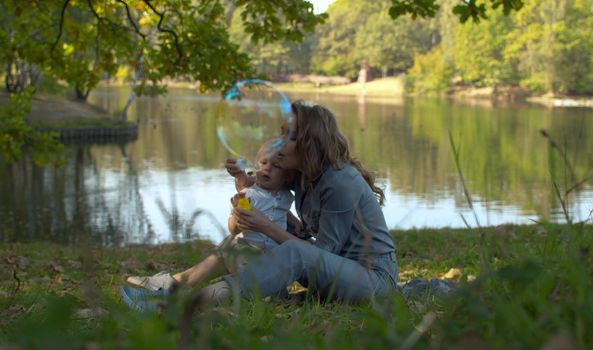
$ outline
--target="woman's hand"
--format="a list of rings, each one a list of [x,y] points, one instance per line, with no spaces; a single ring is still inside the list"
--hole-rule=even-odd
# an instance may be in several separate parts
[[[260,232],[266,234],[266,235],[275,224],[267,217],[260,211],[254,208],[250,210],[244,210],[236,206],[237,198],[233,198],[234,202],[233,215],[236,218],[238,227],[243,231],[247,230],[252,231]]]
[[[289,229],[290,227],[289,231],[297,237],[302,239],[306,239],[310,236],[309,235],[304,229],[303,225],[299,219],[291,212],[287,212],[287,222]]]

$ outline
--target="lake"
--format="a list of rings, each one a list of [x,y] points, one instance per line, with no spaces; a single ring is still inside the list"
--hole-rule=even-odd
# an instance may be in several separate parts
[[[593,209],[593,189],[590,181],[570,189],[593,172],[593,109],[548,109],[531,104],[493,105],[488,101],[460,103],[444,99],[425,98],[378,100],[323,94],[305,94],[291,93],[288,98],[310,100],[324,105],[334,112],[342,130],[350,142],[352,153],[377,174],[378,182],[386,191],[386,204],[383,209],[389,228],[397,229],[487,226],[505,224],[527,224],[539,221],[565,222],[567,214],[573,221],[588,220]],[[129,143],[82,144],[66,146],[66,164],[59,168],[33,166],[30,159],[0,167],[0,239],[5,242],[45,240],[73,244],[90,241],[108,245],[121,245],[133,243],[160,243],[205,238],[218,242],[226,235],[226,222],[230,209],[229,199],[234,193],[233,182],[222,166],[229,154],[216,137],[216,118],[210,111],[220,97],[201,95],[190,89],[170,89],[167,96],[139,98],[129,111],[128,118],[139,123],[138,139]],[[90,95],[89,102],[100,106],[115,114],[123,108],[130,91],[125,88],[99,88]],[[466,187],[473,201],[473,211],[469,206],[453,155],[450,136],[459,152],[459,163]],[[566,214],[558,198],[554,183],[561,195],[570,190],[564,201]],[[546,130],[555,143],[542,136],[541,130]]]

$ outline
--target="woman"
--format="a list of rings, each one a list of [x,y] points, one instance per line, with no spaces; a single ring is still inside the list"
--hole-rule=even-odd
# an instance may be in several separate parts
[[[347,140],[339,130],[335,118],[330,111],[319,105],[311,106],[298,102],[291,105],[294,117],[283,125],[283,139],[285,144],[278,154],[277,165],[282,168],[296,170],[298,175],[294,185],[296,209],[302,222],[303,229],[314,238],[313,243],[299,238],[275,225],[257,210],[248,211],[235,207],[233,211],[239,226],[244,229],[262,232],[281,245],[257,257],[234,274],[225,276],[222,283],[205,288],[204,295],[223,297],[228,294],[229,286],[236,286],[242,297],[249,298],[257,294],[264,296],[282,293],[289,284],[295,281],[326,298],[347,301],[356,301],[387,293],[396,288],[397,270],[394,241],[388,231],[380,206],[384,199],[383,191],[375,185],[373,176],[355,159],[350,156]]]
[[[375,185],[373,176],[354,158],[350,156],[348,142],[339,130],[335,118],[330,111],[319,105],[311,106],[298,102],[291,105],[294,117],[282,127],[284,145],[277,155],[277,166],[289,170],[296,170],[297,176],[294,184],[296,209],[302,223],[301,229],[313,239],[301,239],[276,225],[258,210],[244,210],[237,207],[236,200],[233,200],[233,212],[240,229],[262,232],[280,245],[252,259],[235,273],[223,276],[222,281],[202,289],[194,296],[194,303],[217,303],[231,296],[232,288],[244,298],[284,294],[287,286],[296,281],[326,299],[354,302],[385,294],[396,289],[397,267],[394,241],[389,233],[380,206],[384,200],[384,192]],[[250,184],[241,182],[247,179],[233,162],[227,162],[227,170],[239,182],[238,188]]]

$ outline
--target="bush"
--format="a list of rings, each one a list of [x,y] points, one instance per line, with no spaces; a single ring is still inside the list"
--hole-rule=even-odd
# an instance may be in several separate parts
[[[451,85],[451,81],[454,71],[452,66],[445,61],[441,47],[439,46],[425,54],[419,54],[415,56],[413,67],[409,71],[406,77],[406,89],[411,92],[418,93],[434,93],[443,92],[449,89]]]

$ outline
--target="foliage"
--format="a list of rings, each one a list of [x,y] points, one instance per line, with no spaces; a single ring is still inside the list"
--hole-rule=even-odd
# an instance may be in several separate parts
[[[454,48],[455,72],[461,79],[464,84],[480,87],[486,86],[495,87],[504,82],[508,85],[513,83],[512,77],[511,66],[502,59],[503,55],[503,51],[507,43],[508,34],[512,28],[512,24],[508,17],[499,15],[495,15],[488,21],[479,24],[471,23],[461,26],[456,26],[454,34],[456,38]]]
[[[419,54],[415,56],[415,61],[414,65],[409,72],[409,74],[406,78],[406,86],[408,90],[412,90],[419,93],[437,93],[446,90],[450,85],[453,73],[453,68],[445,60],[441,48],[437,47],[425,54]]]
[[[0,107],[0,155],[8,162],[15,161],[21,158],[23,144],[30,151],[36,164],[46,164],[51,163],[58,166],[62,161],[60,153],[63,147],[55,139],[57,134],[46,132],[40,132],[33,130],[33,127],[25,123],[24,117],[30,110],[32,91],[27,89],[24,94],[11,96],[7,105]]]
[[[78,99],[85,100],[101,78],[115,75],[125,67],[139,73],[140,81],[135,86],[135,93],[140,95],[148,91],[164,92],[163,79],[188,79],[198,82],[200,91],[227,89],[239,79],[249,77],[254,74],[248,58],[229,37],[226,12],[239,8],[244,28],[254,42],[261,41],[267,43],[280,40],[298,41],[325,19],[325,15],[315,15],[311,4],[303,0],[281,0],[271,3],[263,0],[251,1],[238,1],[231,6],[225,1],[168,0],[156,2],[145,0],[117,0],[99,1],[95,0],[27,1],[6,0],[0,3],[0,66],[7,66],[6,83],[10,92],[22,92],[28,86],[35,88],[38,75],[46,75],[55,80],[63,80],[74,90]],[[8,160],[19,159],[22,142],[35,142],[30,146],[38,152],[44,144],[53,149],[57,148],[43,141],[23,123],[23,112],[2,119],[0,134],[7,144],[2,144]]]
[[[137,91],[142,91],[146,81],[157,85],[165,78],[188,78],[199,82],[201,91],[226,89],[238,79],[253,74],[247,57],[238,51],[238,46],[229,40],[226,11],[238,10],[245,30],[255,42],[261,41],[267,43],[280,40],[298,41],[324,19],[325,15],[315,15],[311,4],[303,0],[286,0],[276,1],[273,6],[267,1],[237,1],[235,5],[225,8],[226,2],[216,1],[169,0],[156,3],[145,0],[76,1],[65,0],[53,2],[31,2],[3,1],[2,11],[8,19],[2,25],[3,49],[6,53],[0,62],[4,64],[18,58],[40,67],[46,72],[57,78],[64,79],[84,96],[98,83],[100,77],[115,74],[120,65],[141,69],[144,76]]]
[[[319,38],[318,44],[311,59],[311,65],[314,72],[330,75],[340,75],[352,78],[357,76],[360,64],[359,57],[355,46],[357,30],[367,23],[371,14],[376,13],[381,10],[380,2],[373,0],[337,0],[328,9],[329,17],[326,23],[320,27],[318,32]]]
[[[245,26],[241,20],[241,13],[235,10],[229,30],[230,36],[232,41],[240,46],[240,51],[248,55],[257,73],[267,79],[275,80],[284,75],[291,73],[308,73],[312,47],[316,39],[314,34],[306,36],[302,42],[281,41],[269,43],[257,42],[251,40]]]
[[[451,81],[440,81],[437,85],[452,88],[454,83],[480,87],[515,86],[520,85],[535,93],[574,94],[584,95],[592,93],[591,84],[593,77],[593,62],[590,58],[593,48],[593,40],[587,31],[593,23],[593,14],[589,11],[593,3],[589,0],[582,1],[526,0],[522,11],[506,16],[496,13],[486,21],[455,26],[446,32],[441,30],[442,40],[440,46],[445,46],[443,52],[448,54],[455,79]],[[432,80],[435,74],[426,69],[419,67],[409,72],[414,76],[410,81],[422,82]],[[410,86],[413,91],[421,91],[425,88]],[[442,22],[448,21],[447,16],[443,16],[438,19]],[[414,64],[423,64],[421,60]]]
[[[589,9],[593,4],[590,0],[578,1],[533,0],[515,1],[476,1],[460,2],[456,0],[422,1],[393,1],[390,6],[373,0],[354,1],[337,0],[328,9],[329,20],[314,34],[308,37],[304,44],[296,45],[279,42],[269,46],[253,45],[242,35],[236,35],[243,50],[256,60],[259,72],[274,75],[297,71],[346,76],[355,80],[361,63],[367,60],[376,75],[379,71],[397,73],[408,72],[408,87],[412,92],[435,91],[446,91],[458,85],[469,87],[492,87],[519,86],[535,93],[543,93],[587,95],[593,93],[592,37],[587,31],[593,24],[593,15]],[[431,19],[400,17],[392,21],[388,15],[398,8],[405,14]],[[459,24],[469,18],[474,18],[470,23]],[[435,57],[436,51],[443,55],[442,59]],[[432,51],[437,45],[441,49]],[[414,64],[419,66],[410,70]]]
[[[367,61],[371,67],[380,67],[384,71],[391,70],[397,73],[406,71],[413,65],[415,53],[426,53],[433,45],[433,39],[436,33],[432,28],[431,22],[424,20],[413,20],[409,18],[402,18],[394,22],[388,15],[386,11],[382,10],[372,14],[363,26],[357,30],[354,48],[356,52],[355,57],[357,62]]]
[[[389,12],[392,18],[396,19],[401,16],[410,15],[414,19],[419,16],[422,17],[434,17],[440,7],[437,0],[391,0],[391,5]],[[459,17],[460,22],[465,23],[470,17],[474,22],[478,22],[482,19],[487,19],[487,9],[486,4],[475,0],[462,1],[453,8],[453,13]],[[523,6],[525,0],[490,0],[491,9],[496,9],[502,6],[503,14],[508,15],[512,10],[519,11]]]

